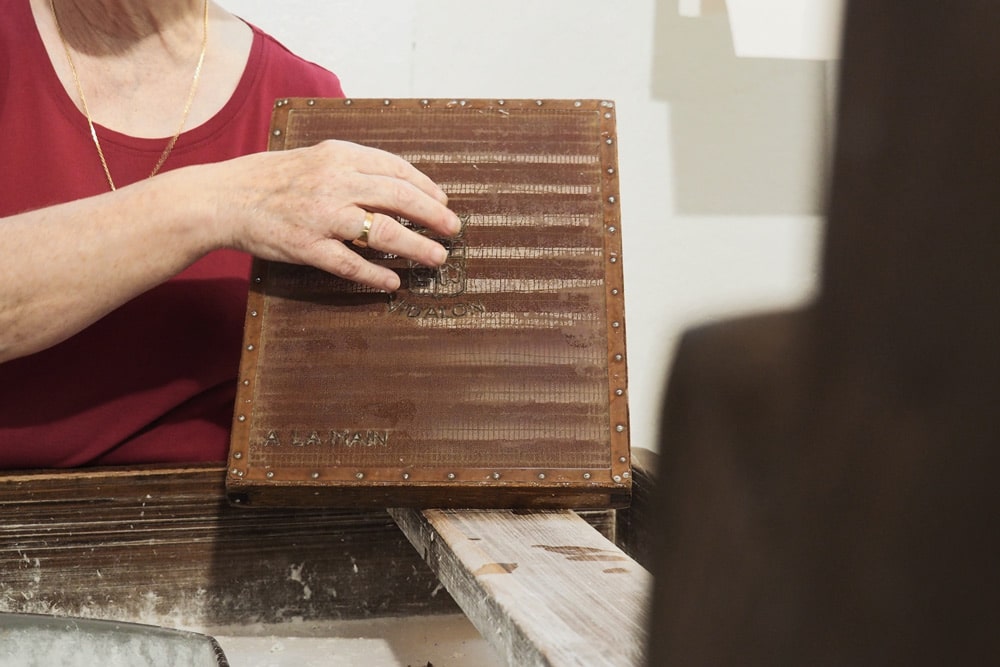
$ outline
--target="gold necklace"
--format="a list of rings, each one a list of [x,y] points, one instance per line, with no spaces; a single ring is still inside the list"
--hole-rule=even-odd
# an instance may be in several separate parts
[[[149,178],[156,175],[171,153],[185,125],[194,99],[207,49],[208,33],[208,0],[205,0],[203,11],[203,32],[200,55],[193,76],[187,100],[184,107],[181,120],[175,132],[150,173]],[[112,177],[93,122],[79,77],[67,43],[63,34],[55,7],[55,0],[50,0],[50,4],[59,37],[63,47],[89,127],[92,139],[97,150],[108,183],[112,191],[117,190]]]

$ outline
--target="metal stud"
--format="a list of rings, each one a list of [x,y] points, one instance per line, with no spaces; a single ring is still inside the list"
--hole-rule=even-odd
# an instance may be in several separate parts
[[[607,174],[612,175],[616,172],[615,171],[614,167],[610,167],[606,170]]]
[[[353,105],[351,104],[353,103],[351,99],[346,99],[343,103],[347,106]]]
[[[422,99],[421,101],[421,105],[425,106],[429,105],[429,100],[427,99]]]
[[[619,322],[616,321],[612,323],[612,327],[617,329],[618,328],[620,327],[620,322]]]
[[[607,145],[612,145],[613,143],[613,139],[609,137],[609,138],[606,139],[605,142]]]
[[[273,136],[278,137],[282,134],[280,129],[276,129],[272,131]]]
[[[242,457],[242,452],[236,452],[233,454],[233,458],[236,459],[241,459]]]
[[[242,386],[249,386],[250,382],[249,380],[244,380],[242,384],[244,385]]]
[[[250,312],[252,317],[257,317],[258,315],[258,311],[254,310]]]
[[[617,296],[620,292],[621,291],[617,288],[613,288],[611,291],[611,293],[613,296]]]
[[[539,473],[538,475],[538,479],[540,480],[544,480],[546,477],[545,473]]]
[[[467,101],[465,100],[461,100],[459,103],[459,105],[463,107],[467,105]]]
[[[621,476],[617,475],[616,474],[613,478],[613,481],[617,483],[620,483],[622,480]]]
[[[620,464],[621,463],[625,463],[627,462],[627,458],[625,456],[621,456],[619,459]]]
[[[447,477],[449,480],[454,480],[456,477],[455,473],[449,473],[448,472]]]
[[[536,100],[536,106],[543,106],[543,101],[541,100]]]
[[[259,284],[262,282],[262,278],[259,276],[258,276],[254,278],[254,282],[258,284]]]
[[[386,98],[383,102],[384,106],[390,106],[391,104],[391,100],[387,99]]]
[[[241,422],[245,422],[246,420],[246,416],[244,415],[239,415],[238,417],[238,421]]]
[[[403,472],[402,477],[405,480],[409,480],[410,478],[410,474],[408,473],[404,473]]]
[[[498,105],[502,106],[506,104],[506,102],[504,99],[500,99],[499,101],[498,99]]]
[[[582,102],[579,100],[578,100],[574,102],[574,107],[580,107],[582,106]]]
[[[583,479],[587,480],[591,479],[592,475],[588,472],[583,474]]]
[[[619,353],[614,355],[614,360],[618,362],[622,361],[623,359],[623,355]]]
[[[234,468],[230,470],[230,473],[233,475],[238,475],[239,471],[238,469]]]
[[[622,473],[622,477],[625,478],[629,478],[630,476],[630,472],[626,471]]]
[[[307,105],[309,106],[313,106],[315,105],[315,101],[314,99],[311,99],[307,100]]]
[[[613,116],[612,115],[610,112],[606,112],[604,115],[604,116],[605,119],[609,119]]]
[[[253,351],[255,348],[256,347],[252,344],[249,344],[246,349],[249,351]]]
[[[615,196],[609,196],[607,200],[609,204],[613,204],[617,201],[616,200]]]
[[[616,232],[616,228],[615,226],[611,226],[608,228],[608,232],[612,234],[613,234]]]
[[[615,430],[619,433],[621,433],[625,431],[625,429],[624,425],[620,424],[618,425],[617,425]]]
[[[355,477],[360,480],[364,478],[364,474],[365,473],[359,472],[355,474]]]
[[[320,473],[316,471],[315,471],[311,473],[311,478],[313,479],[317,479],[320,477]]]
[[[616,389],[615,391],[615,395],[618,396],[623,396],[624,394],[624,390],[622,389]]]
[[[268,479],[272,479],[274,477],[275,473],[273,471],[269,471],[265,474]]]
[[[501,478],[501,474],[499,472],[495,472],[491,475],[494,480],[498,480]]]

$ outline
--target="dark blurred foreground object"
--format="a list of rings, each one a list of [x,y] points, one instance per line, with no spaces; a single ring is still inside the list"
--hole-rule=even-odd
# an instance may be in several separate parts
[[[156,626],[100,620],[29,614],[0,614],[0,665],[28,667],[54,665],[66,667],[90,667],[97,664],[158,667],[171,665],[179,667],[228,667],[228,662],[222,650],[213,638],[203,634],[168,629]]]
[[[851,4],[846,21],[837,143],[820,295],[810,308],[709,326],[686,334],[677,356],[665,404],[658,497],[653,507],[661,516],[653,567],[655,584],[649,657],[651,665],[743,665],[982,664],[1000,653],[997,537],[1000,362],[1000,5],[987,0],[964,2],[866,0]]]

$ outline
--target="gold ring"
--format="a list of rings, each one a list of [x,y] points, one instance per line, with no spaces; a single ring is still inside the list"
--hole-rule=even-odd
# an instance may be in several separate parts
[[[374,214],[370,211],[366,211],[362,229],[358,237],[353,240],[352,244],[358,247],[363,248],[368,247],[368,236],[372,225]]]

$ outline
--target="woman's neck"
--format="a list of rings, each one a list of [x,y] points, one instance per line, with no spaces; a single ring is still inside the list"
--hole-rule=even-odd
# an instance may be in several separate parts
[[[200,56],[204,31],[204,0],[31,0],[38,30],[57,76],[71,99],[84,114],[76,80],[80,81],[86,95],[89,113],[95,123],[133,137],[156,138],[170,137],[175,131],[191,87],[193,73]],[[237,87],[251,49],[253,35],[248,25],[209,1],[209,33],[207,51],[198,86],[185,127],[192,128],[206,121],[221,109]],[[74,75],[59,34],[61,29],[77,71]],[[58,26],[51,13],[54,5]]]
[[[70,47],[80,53],[96,56],[127,53],[150,39],[156,39],[164,49],[174,52],[190,52],[190,40],[200,38],[203,6],[204,0],[51,0],[65,39]]]

